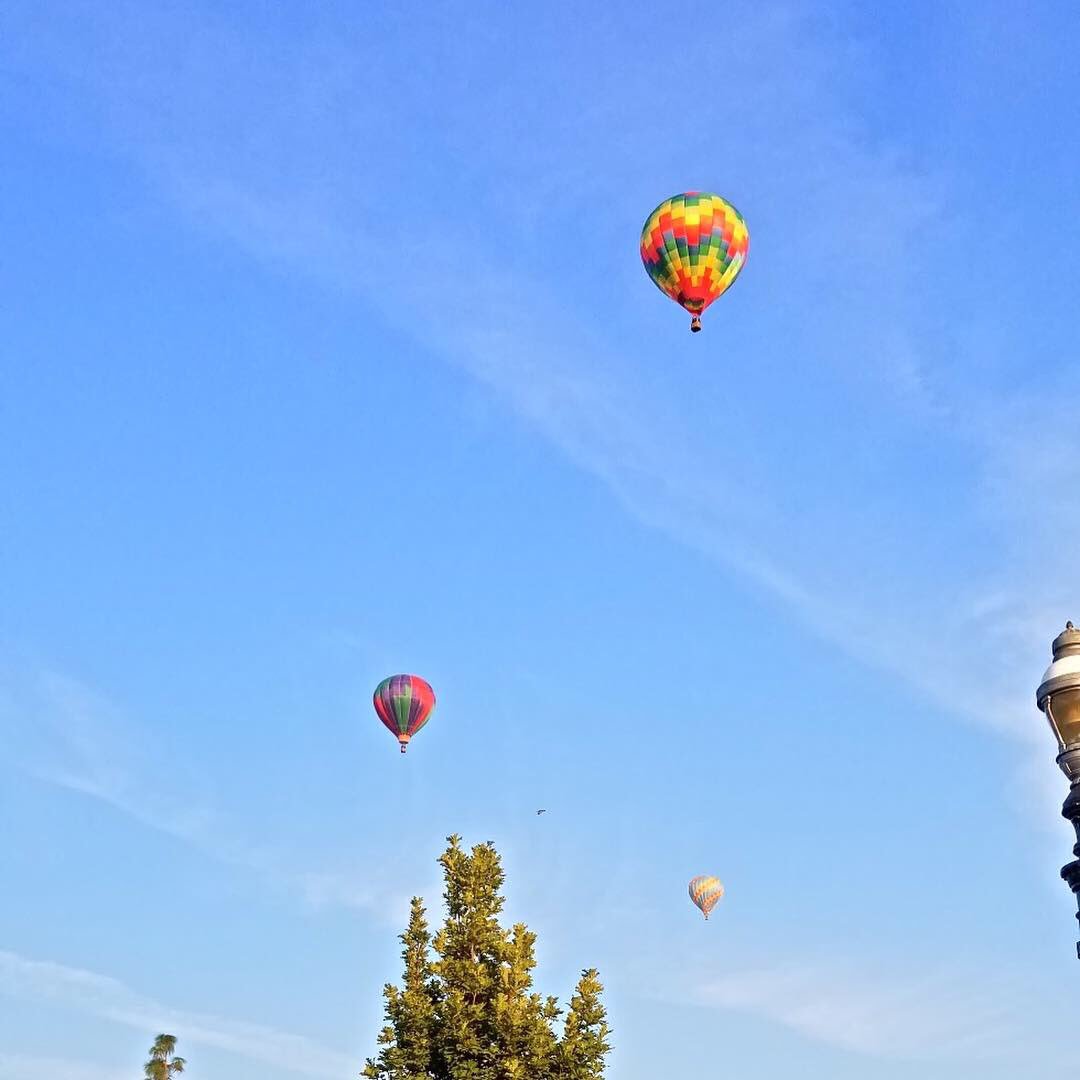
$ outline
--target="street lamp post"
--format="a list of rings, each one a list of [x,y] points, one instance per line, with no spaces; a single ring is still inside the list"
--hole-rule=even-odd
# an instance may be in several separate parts
[[[1073,824],[1078,840],[1072,851],[1076,859],[1062,868],[1061,875],[1076,896],[1080,908],[1080,631],[1069,621],[1064,631],[1055,638],[1052,645],[1053,659],[1045,673],[1036,694],[1037,706],[1046,716],[1058,742],[1059,752],[1056,760],[1072,786],[1062,808],[1062,815]],[[1076,951],[1080,958],[1080,941]]]

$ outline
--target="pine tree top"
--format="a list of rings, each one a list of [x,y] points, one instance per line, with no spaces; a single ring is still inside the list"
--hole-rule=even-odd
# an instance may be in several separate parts
[[[610,1032],[601,998],[603,988],[594,969],[583,971],[568,1008],[561,1038],[554,1027],[562,1012],[555,996],[543,997],[533,990],[536,935],[520,922],[508,930],[498,922],[504,903],[504,874],[498,853],[489,841],[464,851],[459,837],[453,834],[439,860],[444,872],[446,921],[432,938],[422,900],[413,898],[407,929],[400,935],[404,968],[402,987],[385,986],[386,1024],[379,1037],[379,1054],[366,1062],[362,1075],[370,1080],[602,1080]]]

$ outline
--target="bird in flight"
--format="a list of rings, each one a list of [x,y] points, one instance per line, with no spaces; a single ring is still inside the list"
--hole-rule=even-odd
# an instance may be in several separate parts
[[[538,809],[536,813],[537,813],[538,816],[543,814],[546,813],[546,809]]]

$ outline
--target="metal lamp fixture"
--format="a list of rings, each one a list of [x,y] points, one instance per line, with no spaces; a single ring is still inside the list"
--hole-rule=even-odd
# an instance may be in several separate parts
[[[1080,632],[1069,621],[1064,631],[1055,638],[1052,645],[1053,661],[1044,674],[1036,695],[1037,706],[1046,715],[1059,745],[1058,764],[1070,781],[1071,787],[1062,809],[1062,815],[1073,824],[1077,837],[1073,852],[1076,859],[1062,868],[1061,875],[1076,896],[1080,909]],[[1080,958],[1080,941],[1076,949]]]

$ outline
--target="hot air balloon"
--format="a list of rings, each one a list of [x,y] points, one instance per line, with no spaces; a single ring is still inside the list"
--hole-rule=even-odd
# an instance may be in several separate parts
[[[435,697],[432,687],[424,680],[414,675],[401,674],[385,678],[374,691],[373,701],[375,710],[383,724],[396,736],[400,744],[401,753],[405,753],[410,740],[427,722],[435,706]]]
[[[648,217],[641,233],[640,252],[646,270],[658,288],[692,314],[691,332],[701,331],[701,313],[731,286],[746,260],[749,242],[748,229],[740,213],[718,194],[688,192],[665,200]]]
[[[689,883],[688,891],[692,902],[702,911],[704,918],[708,921],[709,913],[724,894],[724,887],[717,877],[709,875],[702,875],[693,878]]]

